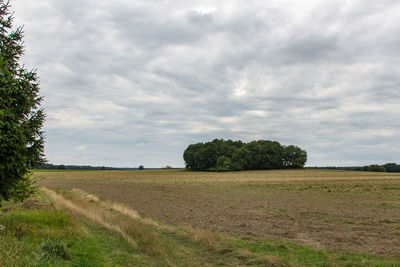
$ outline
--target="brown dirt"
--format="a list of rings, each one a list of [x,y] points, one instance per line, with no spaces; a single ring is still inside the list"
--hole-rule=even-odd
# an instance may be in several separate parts
[[[359,172],[305,171],[255,172],[246,172],[227,175],[223,174],[194,173],[173,171],[155,172],[144,172],[42,172],[38,175],[45,177],[39,184],[51,188],[78,188],[102,198],[120,202],[136,210],[142,215],[170,224],[191,226],[226,233],[245,238],[252,236],[263,239],[288,240],[301,242],[314,247],[332,251],[337,249],[400,257],[400,175],[374,174]],[[216,177],[214,183],[211,176]]]

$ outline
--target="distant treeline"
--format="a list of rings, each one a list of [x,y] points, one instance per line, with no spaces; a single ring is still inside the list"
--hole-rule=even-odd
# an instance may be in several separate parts
[[[139,166],[138,168],[120,168],[101,166],[89,166],[69,165],[60,165],[48,164],[44,164],[39,167],[36,169],[47,170],[133,170],[144,169],[143,166]]]
[[[344,170],[363,171],[383,172],[400,172],[400,165],[399,165],[395,163],[387,163],[383,165],[380,165],[374,164],[367,166],[363,166],[343,167],[335,167],[331,166],[327,167],[312,167],[310,168],[321,169],[329,169]]]
[[[164,167],[160,168],[144,168],[142,164],[136,168],[120,167],[122,168],[116,167],[97,166],[81,165],[59,165],[51,164],[47,163],[40,166],[41,167],[35,168],[38,170],[154,170],[169,169],[174,170],[183,169],[181,168],[177,168],[169,166],[168,165]]]
[[[210,142],[193,144],[189,145],[184,152],[183,157],[185,162],[186,168],[193,170],[208,171],[228,171],[251,170],[285,169],[290,168],[302,168],[307,160],[307,155],[306,151],[294,145],[282,146],[279,142],[266,140],[253,141],[249,143],[245,143],[241,141],[236,141],[220,139],[215,139]]]

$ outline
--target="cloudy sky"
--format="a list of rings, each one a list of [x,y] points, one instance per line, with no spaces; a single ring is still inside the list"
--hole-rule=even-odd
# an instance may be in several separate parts
[[[46,157],[53,164],[80,164],[137,167],[140,163],[146,167],[185,166],[181,154],[189,144],[220,138],[247,141],[262,139],[276,140],[285,145],[294,144],[308,151],[308,165],[315,166],[400,162],[400,2],[396,0],[317,0],[265,0],[261,1],[231,0],[210,1],[154,0],[11,0],[15,14],[15,26],[24,24],[26,53],[22,62],[29,68],[37,69],[41,83],[41,94],[45,96],[44,106],[47,112],[46,133]]]

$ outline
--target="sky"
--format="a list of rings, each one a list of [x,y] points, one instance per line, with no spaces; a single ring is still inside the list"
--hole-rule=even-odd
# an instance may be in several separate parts
[[[184,167],[183,152],[189,144],[210,141],[216,138],[248,141],[264,139],[277,141],[284,145],[297,145],[308,152],[308,166],[347,166],[400,161],[400,2],[396,0],[317,0],[266,0],[262,1],[230,0],[209,1],[155,0],[11,0],[12,9],[15,13],[14,27],[24,25],[25,54],[21,61],[29,69],[36,69],[39,76],[47,119],[44,128],[46,132],[46,158],[50,163],[123,167],[161,167],[165,166]]]

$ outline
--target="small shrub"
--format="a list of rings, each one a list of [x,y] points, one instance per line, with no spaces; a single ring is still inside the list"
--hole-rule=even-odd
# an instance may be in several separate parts
[[[69,259],[70,257],[70,253],[68,252],[68,248],[66,242],[62,240],[56,239],[45,239],[41,244],[41,248],[43,252],[42,259],[43,260],[56,260],[61,258],[62,259]]]
[[[32,178],[32,175],[29,173],[22,177],[13,187],[10,191],[11,193],[11,200],[17,202],[21,202],[25,200],[35,194],[36,194],[38,189],[37,186],[34,186],[37,180],[37,178]]]
[[[26,228],[22,226],[15,226],[14,229],[14,236],[18,239],[16,240],[20,240],[26,235],[27,235],[28,232]]]

